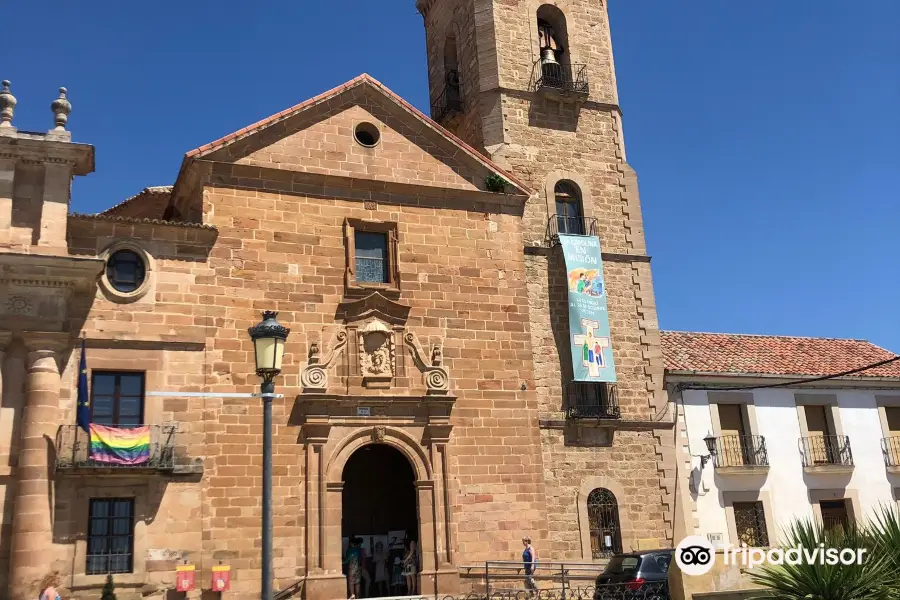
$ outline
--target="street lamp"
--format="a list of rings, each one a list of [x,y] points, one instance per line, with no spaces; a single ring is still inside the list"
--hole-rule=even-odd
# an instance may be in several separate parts
[[[710,459],[715,457],[716,453],[716,439],[711,433],[707,433],[709,434],[703,440],[706,446],[708,451],[708,455],[701,457],[701,470],[705,465]]]
[[[290,331],[276,321],[277,312],[264,310],[262,322],[248,329],[254,347],[256,374],[263,379],[261,386],[261,394],[264,410],[263,438],[262,545],[262,575],[261,600],[272,600],[273,594],[272,558],[273,548],[272,509],[272,402],[274,395],[274,379],[281,371],[285,343]]]

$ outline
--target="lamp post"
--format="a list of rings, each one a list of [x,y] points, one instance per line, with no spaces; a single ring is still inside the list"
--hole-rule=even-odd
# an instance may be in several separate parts
[[[272,513],[272,402],[274,395],[274,379],[281,371],[285,343],[290,331],[276,321],[277,312],[264,310],[262,322],[248,329],[254,347],[256,374],[262,378],[261,394],[264,410],[263,436],[262,545],[262,563],[261,600],[272,600],[273,594],[272,554],[273,544]]]

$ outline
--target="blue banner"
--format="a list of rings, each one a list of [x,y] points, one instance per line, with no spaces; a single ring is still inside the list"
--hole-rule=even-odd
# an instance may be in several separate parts
[[[616,378],[611,341],[599,237],[592,236],[577,236],[559,234],[565,260],[567,276],[569,312],[570,344],[575,382],[615,382]]]

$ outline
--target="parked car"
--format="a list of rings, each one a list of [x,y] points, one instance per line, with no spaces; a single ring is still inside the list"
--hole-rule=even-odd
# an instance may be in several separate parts
[[[668,569],[674,555],[674,549],[659,549],[661,550],[643,551],[616,555],[612,557],[603,572],[596,578],[594,600],[669,600],[667,577]]]

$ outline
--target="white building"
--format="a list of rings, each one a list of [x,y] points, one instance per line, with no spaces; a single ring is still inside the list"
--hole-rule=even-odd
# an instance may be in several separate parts
[[[667,388],[678,414],[677,444],[680,448],[680,497],[687,522],[687,533],[708,537],[715,545],[768,545],[777,541],[784,526],[795,518],[819,518],[829,525],[871,514],[880,504],[895,505],[900,497],[900,360],[849,375],[813,382],[804,380],[841,373],[895,357],[894,353],[860,340],[670,332],[662,332]],[[710,458],[705,438],[715,438],[715,451]]]

